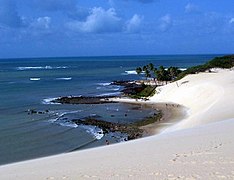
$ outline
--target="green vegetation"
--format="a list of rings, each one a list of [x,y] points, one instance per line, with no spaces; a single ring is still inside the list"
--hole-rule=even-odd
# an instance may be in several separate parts
[[[191,67],[184,71],[179,74],[178,75],[176,79],[177,80],[181,79],[187,75],[190,74],[195,74],[200,72],[204,72],[211,69],[212,68],[230,68],[234,67],[234,55],[230,55],[230,56],[217,57],[210,61],[202,65],[198,65],[198,66]]]
[[[157,79],[159,81],[171,81],[175,79],[179,73],[183,72],[176,67],[169,67],[166,71],[165,67],[161,66],[159,68],[153,67],[155,66],[151,63],[141,68],[142,67],[137,67],[136,70],[137,74],[142,74],[140,73],[144,72],[146,78],[150,78]]]
[[[138,74],[142,74],[140,73],[144,72],[146,78],[152,77],[153,78],[158,80],[159,81],[169,81],[178,80],[189,74],[193,74],[201,72],[204,72],[212,68],[230,68],[234,67],[234,55],[228,55],[230,56],[217,57],[210,61],[202,65],[191,67],[184,71],[179,70],[178,67],[170,67],[167,69],[166,69],[162,66],[161,65],[158,69],[154,67],[155,66],[151,63],[145,66],[136,68],[137,75]]]
[[[136,70],[136,71],[138,75],[142,73],[142,68],[141,67],[137,67]]]
[[[137,67],[136,70],[137,74],[141,74],[144,72],[146,79],[151,77],[155,80],[160,81],[175,81],[180,79],[184,77],[189,74],[193,74],[210,70],[212,68],[230,68],[234,67],[234,55],[228,55],[230,56],[218,57],[217,57],[210,61],[202,65],[191,67],[184,71],[180,71],[178,67],[170,67],[166,70],[162,65],[158,68],[154,67],[155,66],[151,63],[142,67]],[[133,95],[130,96],[133,98],[140,98],[152,96],[154,95],[156,86],[144,85],[143,86],[143,90]]]
[[[146,85],[143,84],[142,86],[144,87],[143,90],[135,94],[130,96],[132,98],[138,99],[152,96],[155,94],[155,90],[156,86]]]

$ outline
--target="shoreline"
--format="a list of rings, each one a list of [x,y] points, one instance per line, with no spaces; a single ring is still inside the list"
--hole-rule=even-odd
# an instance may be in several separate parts
[[[178,122],[183,119],[186,115],[185,110],[186,108],[181,105],[173,103],[162,103],[152,102],[147,98],[132,98],[126,95],[120,96],[102,96],[98,97],[86,96],[80,96],[78,97],[74,96],[60,97],[52,100],[51,103],[68,104],[106,104],[111,103],[134,104],[140,105],[141,107],[145,107],[157,112],[160,114],[159,116],[155,114],[151,116],[146,117],[143,119],[130,124],[120,124],[99,119],[95,119],[95,117],[89,117],[81,119],[75,119],[71,121],[74,122],[78,125],[80,124],[87,125],[96,126],[100,128],[103,132],[107,134],[111,132],[115,132],[126,133],[128,134],[128,140],[130,140],[147,137],[161,133],[162,131]],[[121,81],[119,82],[117,81],[112,83],[124,86],[126,90],[130,83],[132,89],[132,81]],[[135,129],[134,131],[131,129]]]
[[[179,87],[174,83],[158,88],[162,91],[143,103],[150,104],[158,102],[163,104],[168,102],[182,105],[189,110],[187,115],[180,122],[176,121],[167,128],[163,128],[162,133],[144,138],[122,143],[70,153],[64,154],[38,159],[0,166],[0,179],[14,179],[15,176],[21,179],[58,179],[96,178],[99,179],[169,179],[234,179],[234,174],[233,170],[234,158],[233,150],[234,148],[233,133],[234,121],[234,113],[233,109],[234,105],[233,95],[234,89],[234,70],[220,70],[215,73],[202,73],[189,75],[177,82]],[[170,117],[177,112],[165,113],[165,117]],[[129,103],[136,101],[128,99]],[[122,103],[125,100],[121,99]]]
[[[173,104],[169,104],[165,103],[166,104],[160,103],[156,103],[152,105],[154,106],[154,107],[162,112],[162,120],[140,127],[145,131],[146,135],[147,136],[142,136],[145,137],[150,136],[158,134],[163,133],[163,131],[169,127],[174,125],[182,120],[187,116],[186,109],[186,108],[181,106],[177,107],[177,105]],[[167,104],[167,106],[165,105]]]
[[[187,114],[188,108],[181,105],[175,103],[163,102],[154,102],[147,100],[148,101],[143,100],[139,100],[131,98],[123,97],[124,98],[119,97],[117,98],[110,98],[110,101],[115,102],[117,102],[129,104],[135,104],[149,106],[160,112],[161,110],[162,116],[161,120],[146,125],[139,128],[146,132],[145,133],[142,138],[162,133],[163,131],[179,122],[187,117],[188,113]]]

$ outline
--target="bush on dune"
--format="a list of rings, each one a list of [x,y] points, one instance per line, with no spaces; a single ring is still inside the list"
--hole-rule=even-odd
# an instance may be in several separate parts
[[[212,68],[224,68],[226,69],[234,67],[234,55],[228,55],[230,56],[217,57],[210,61],[202,65],[200,65],[188,68],[188,69],[182,72],[177,76],[176,80],[182,79],[184,77],[189,74],[195,74],[200,72],[204,72]]]

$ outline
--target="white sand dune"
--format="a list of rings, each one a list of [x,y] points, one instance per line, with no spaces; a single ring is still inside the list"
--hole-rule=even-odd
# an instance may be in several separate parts
[[[159,102],[171,102],[175,103],[180,104],[188,108],[188,117],[176,125],[168,129],[168,131],[176,130],[193,127],[195,126],[227,119],[234,118],[234,71],[227,70],[223,70],[219,69],[214,73],[202,73],[188,76],[177,82],[175,82],[159,88],[158,90],[160,93],[154,96],[150,101]]]
[[[150,99],[151,102],[168,102],[180,104],[188,108],[188,116],[176,124],[168,128],[161,134],[128,142],[77,152],[28,161],[2,166],[0,168],[0,179],[102,179],[200,179],[234,179],[234,135],[234,98],[233,94],[234,90],[234,71],[226,70],[219,70],[218,73],[203,73],[194,75],[190,75],[177,82],[179,87],[174,82],[156,90],[161,92]]]

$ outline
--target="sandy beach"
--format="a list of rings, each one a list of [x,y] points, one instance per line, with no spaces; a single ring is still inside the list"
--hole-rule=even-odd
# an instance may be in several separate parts
[[[217,69],[211,73],[201,73],[187,76],[179,81],[163,86],[156,88],[157,93],[146,103],[159,103],[162,107],[166,104],[177,104],[184,107],[184,116],[172,112],[166,115],[171,121],[167,122],[167,126],[161,128],[160,133],[149,137],[122,143],[91,149],[22,162],[6,165],[0,167],[0,179],[87,179],[188,179],[234,179],[234,143],[233,139],[234,117],[234,70],[225,70]],[[156,124],[146,127],[150,131],[154,131]],[[130,103],[134,100],[122,99],[118,100]]]
[[[146,136],[149,136],[158,134],[162,133],[165,129],[174,125],[179,121],[187,116],[187,109],[184,107],[176,104],[160,103],[156,103],[152,106],[155,108],[161,111],[163,116],[162,116],[161,120],[151,124],[141,127],[141,129],[143,129],[146,134]]]

